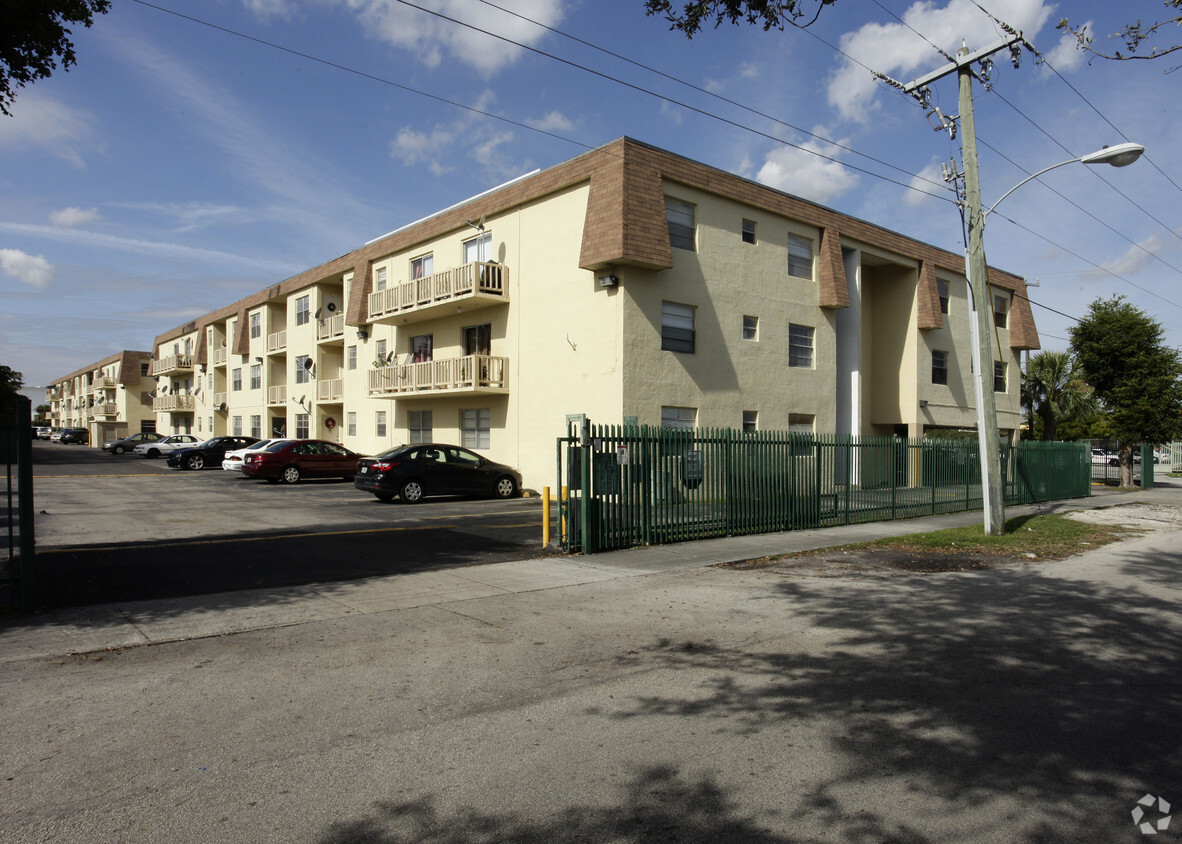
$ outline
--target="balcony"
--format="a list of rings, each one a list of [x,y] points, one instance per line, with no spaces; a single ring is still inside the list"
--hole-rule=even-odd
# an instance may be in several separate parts
[[[212,360],[214,366],[224,365],[227,363],[228,353],[227,347],[223,345],[213,351]]]
[[[385,290],[370,294],[368,304],[369,322],[416,322],[435,318],[445,311],[458,305],[473,309],[508,303],[508,266],[492,262],[473,262],[419,279],[397,284]]]
[[[118,405],[115,403],[96,403],[93,410],[95,416],[114,416],[118,415]]]
[[[193,412],[195,405],[194,395],[170,395],[158,396],[153,399],[153,410],[156,412]]]
[[[320,342],[342,339],[345,331],[345,319],[343,314],[340,314],[324,319],[318,321],[317,330],[317,341]]]
[[[287,393],[286,385],[276,385],[267,387],[267,404],[272,406],[277,405],[282,405],[286,403]]]
[[[267,336],[267,354],[279,354],[285,352],[287,348],[287,334],[286,329],[278,332],[272,333]]]
[[[115,378],[110,376],[100,376],[102,377],[96,378],[92,386],[92,391],[97,393],[110,389],[115,389],[117,385]]]
[[[508,394],[509,358],[483,355],[470,355],[463,357],[393,366],[372,370],[368,374],[368,392],[371,397],[426,398],[449,394]]]
[[[328,403],[340,403],[343,399],[343,379],[333,379],[321,380],[317,382],[317,401]]]
[[[193,371],[192,354],[174,354],[152,361],[151,376],[164,376],[176,374],[188,373]]]
[[[227,406],[228,398],[228,392],[215,392],[213,395],[213,403],[214,407],[220,409],[225,406]]]

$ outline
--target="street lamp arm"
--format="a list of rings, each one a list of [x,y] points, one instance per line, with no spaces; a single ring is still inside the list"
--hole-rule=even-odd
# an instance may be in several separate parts
[[[1056,168],[1082,161],[1082,158],[1074,158],[1069,160],[1047,167],[1029,176],[1018,183],[1011,188],[1005,193],[986,210],[982,216],[982,225],[986,221],[990,213],[1004,200],[1009,196],[1027,183]]]

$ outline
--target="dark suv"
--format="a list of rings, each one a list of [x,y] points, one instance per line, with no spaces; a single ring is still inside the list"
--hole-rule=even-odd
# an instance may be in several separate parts
[[[70,428],[63,430],[59,440],[63,444],[71,443],[87,445],[89,442],[89,434],[87,429],[81,428]]]

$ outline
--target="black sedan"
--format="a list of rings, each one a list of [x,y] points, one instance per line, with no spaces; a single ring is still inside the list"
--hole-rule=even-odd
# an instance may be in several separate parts
[[[118,455],[134,451],[135,446],[147,442],[153,442],[162,439],[163,435],[152,432],[140,432],[121,439],[104,442],[101,447],[103,451]]]
[[[396,448],[374,457],[360,458],[354,482],[357,489],[372,493],[379,501],[390,501],[397,495],[403,503],[415,503],[429,495],[478,495],[505,498],[515,497],[521,488],[521,475],[516,469],[492,461],[462,447],[440,444],[416,444]]]
[[[212,438],[195,446],[176,449],[168,454],[167,462],[170,467],[186,469],[219,468],[226,452],[247,447],[259,441],[259,439],[251,436],[222,436]]]

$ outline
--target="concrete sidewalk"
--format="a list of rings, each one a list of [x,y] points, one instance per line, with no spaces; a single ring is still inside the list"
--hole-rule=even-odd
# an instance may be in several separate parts
[[[980,510],[914,519],[698,541],[595,554],[516,561],[346,581],[64,609],[27,616],[14,616],[0,622],[0,663],[219,636],[448,603],[557,588],[745,560],[979,523]],[[1182,487],[1165,483],[1148,492],[1094,488],[1092,497],[1007,509],[1007,517],[1103,507],[1129,503],[1182,503]]]

